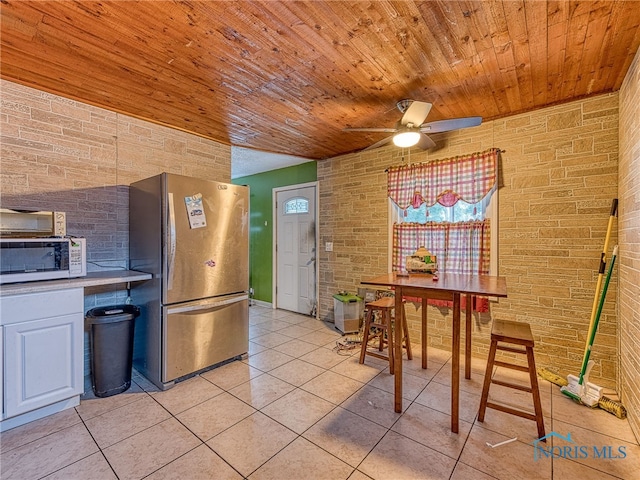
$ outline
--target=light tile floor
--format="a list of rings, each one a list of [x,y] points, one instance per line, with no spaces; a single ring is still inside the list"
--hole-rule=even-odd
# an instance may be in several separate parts
[[[476,421],[485,364],[481,359],[473,359],[471,380],[461,379],[460,434],[450,432],[450,353],[430,347],[427,370],[420,369],[419,346],[414,346],[414,360],[404,360],[404,411],[400,415],[393,412],[393,380],[384,361],[370,357],[360,366],[357,349],[340,353],[334,348],[340,336],[332,325],[294,314],[255,306],[250,308],[251,339],[249,356],[187,380],[162,393],[134,371],[134,383],[128,392],[101,400],[88,393],[77,407],[1,434],[0,476],[3,480],[60,479],[249,479],[253,480],[322,479],[452,479],[640,479],[640,447],[627,423],[602,410],[580,406],[561,395],[557,386],[541,381],[541,394],[547,432],[570,438],[570,442],[556,436],[550,439],[551,455],[535,448],[535,422],[488,409],[484,424]],[[530,405],[528,394],[493,385],[490,396],[517,405]],[[494,444],[517,437],[516,441],[493,448],[486,443]],[[509,375],[510,370],[498,369],[494,375]]]

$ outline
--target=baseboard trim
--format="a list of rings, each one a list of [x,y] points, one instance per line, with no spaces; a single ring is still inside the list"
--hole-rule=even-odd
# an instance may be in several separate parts
[[[272,303],[254,299],[250,299],[250,306],[257,306],[269,308],[274,308]]]

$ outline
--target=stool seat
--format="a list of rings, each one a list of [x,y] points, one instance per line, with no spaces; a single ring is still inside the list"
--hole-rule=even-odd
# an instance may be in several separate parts
[[[491,334],[492,339],[495,339],[499,342],[503,342],[533,347],[534,345],[534,339],[529,324],[519,322],[504,320],[496,320],[493,324]]]
[[[382,297],[379,299],[368,303],[364,306],[376,309],[391,309],[395,308],[395,298],[386,296],[388,297]]]
[[[492,327],[490,349],[484,381],[478,418],[478,422],[484,422],[486,408],[490,408],[531,420],[537,423],[538,438],[546,437],[538,384],[533,350],[534,346],[534,340],[529,323],[525,323],[506,320],[494,320]],[[496,384],[506,387],[528,392],[532,394],[534,410],[534,414],[508,406],[488,401],[489,388],[491,384]],[[497,366],[529,373],[530,387],[519,385],[504,381],[492,379],[493,366]],[[494,360],[497,350],[526,355],[527,359],[527,367],[506,362]]]
[[[395,309],[395,297],[386,296],[365,304],[366,313],[359,363],[363,364],[367,354],[388,361],[391,375],[394,371],[394,355],[393,328],[391,315],[391,311]],[[404,340],[408,358],[412,359],[411,347],[408,332],[406,316],[404,310],[404,301],[402,305],[402,310],[399,315],[399,320],[403,322]],[[379,337],[378,351],[373,351],[366,349],[370,340],[372,328],[376,330],[375,336]],[[380,320],[375,322],[375,312],[380,312]],[[387,347],[387,354],[382,353],[386,343]],[[396,315],[396,321],[398,321],[398,315]]]

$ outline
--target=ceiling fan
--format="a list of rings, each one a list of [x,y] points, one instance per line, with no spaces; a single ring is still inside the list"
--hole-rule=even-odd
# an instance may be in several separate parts
[[[480,125],[483,117],[468,117],[436,121],[427,123],[424,122],[432,107],[430,103],[406,99],[398,102],[396,106],[403,115],[394,128],[346,128],[342,131],[393,133],[394,134],[371,145],[363,150],[370,150],[381,146],[391,141],[398,147],[408,148],[416,145],[420,148],[425,150],[435,146],[435,142],[426,133],[438,133],[456,130]]]

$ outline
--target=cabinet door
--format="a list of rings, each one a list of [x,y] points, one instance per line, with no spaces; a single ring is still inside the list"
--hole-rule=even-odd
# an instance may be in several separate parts
[[[83,313],[76,313],[4,326],[5,363],[4,367],[5,379],[5,417],[11,417],[81,394],[83,390],[83,373],[82,362],[77,360],[83,358]]]

